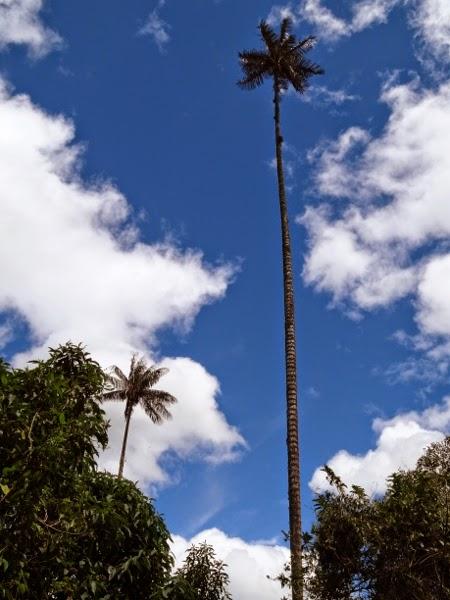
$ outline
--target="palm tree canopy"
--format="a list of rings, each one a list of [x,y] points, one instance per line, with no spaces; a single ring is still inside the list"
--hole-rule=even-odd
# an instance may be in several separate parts
[[[106,375],[107,388],[103,394],[103,400],[125,401],[125,416],[139,403],[153,422],[158,424],[172,416],[166,405],[175,404],[177,399],[167,392],[152,388],[168,370],[164,368],[157,368],[153,366],[148,366],[143,356],[139,358],[135,353],[132,358],[128,378],[119,367],[113,366],[110,373]]]
[[[286,17],[281,23],[279,36],[264,20],[260,22],[259,29],[266,49],[245,51],[239,53],[240,63],[243,70],[244,76],[238,83],[241,88],[251,90],[261,85],[266,78],[273,78],[275,83],[278,87],[278,91],[287,89],[291,84],[297,92],[302,93],[306,90],[309,78],[314,75],[323,74],[323,69],[307,59],[305,55],[314,45],[315,37],[311,36],[299,41],[292,33],[292,20]]]

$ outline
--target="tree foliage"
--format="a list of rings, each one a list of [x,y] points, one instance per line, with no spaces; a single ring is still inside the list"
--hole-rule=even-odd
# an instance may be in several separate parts
[[[314,36],[309,36],[303,39],[297,39],[292,32],[292,20],[288,18],[283,18],[278,35],[266,21],[260,21],[259,28],[264,48],[261,50],[246,50],[239,53],[240,63],[244,76],[237,84],[243,89],[251,90],[262,85],[265,79],[272,79],[278,91],[287,89],[291,84],[297,93],[302,93],[306,90],[310,78],[314,75],[323,74],[323,69],[307,59],[306,53],[310,51],[314,44]]]
[[[99,404],[105,381],[102,370],[79,345],[67,344],[51,351],[49,360],[36,362],[30,369],[13,369],[0,361],[0,597],[7,599],[25,598],[31,600],[54,599],[120,598],[137,600],[157,597],[170,578],[173,561],[169,547],[169,534],[163,520],[156,512],[152,503],[131,482],[97,471],[95,459],[99,449],[107,445],[107,424]]]
[[[328,478],[334,489],[316,497],[316,520],[310,536],[305,536],[306,552],[308,567],[307,587],[312,600],[450,600],[450,466],[449,459],[450,437],[442,442],[432,445],[418,462],[417,467],[409,471],[400,471],[391,476],[386,494],[381,498],[369,498],[361,488],[354,486],[349,490],[331,470],[327,470]]]
[[[229,581],[229,577],[225,569],[226,565],[221,561],[216,558],[214,548],[206,542],[198,545],[193,545],[189,548],[187,556],[182,566],[177,572],[177,576],[180,580],[184,581],[191,590],[192,599],[211,600],[231,600],[231,596],[227,589]],[[175,595],[172,600],[184,600],[185,596]]]

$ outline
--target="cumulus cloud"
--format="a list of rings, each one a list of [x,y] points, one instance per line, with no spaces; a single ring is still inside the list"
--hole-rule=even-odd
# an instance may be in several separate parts
[[[446,0],[409,0],[414,9],[410,14],[410,20],[420,39],[425,55],[429,55],[441,61],[449,62],[450,58],[450,3]]]
[[[10,44],[19,44],[27,46],[32,56],[37,57],[43,56],[53,48],[61,43],[61,40],[57,33],[45,27],[40,18],[39,14],[43,6],[43,0],[0,0],[0,49],[5,47]]]
[[[310,159],[317,162],[316,186],[319,192],[338,200],[333,207],[325,204],[307,209],[301,221],[308,228],[310,245],[304,269],[305,281],[319,290],[331,293],[334,304],[347,303],[361,311],[387,305],[409,294],[413,298],[417,324],[422,338],[435,337],[443,351],[450,338],[450,256],[447,242],[450,234],[450,159],[447,149],[450,132],[450,84],[446,83],[433,90],[422,89],[417,80],[405,84],[391,83],[384,88],[381,99],[390,106],[391,114],[380,136],[373,139],[368,131],[353,127],[342,133],[337,140],[321,146],[310,154]]]
[[[348,17],[344,18],[337,15],[329,8],[325,0],[302,0],[295,9],[291,4],[283,6],[277,5],[273,7],[269,15],[270,21],[275,24],[280,21],[283,16],[291,16],[295,22],[303,20],[309,22],[317,31],[322,39],[333,41],[350,36],[374,25],[387,22],[391,11],[398,6],[406,8],[408,21],[413,28],[420,42],[420,49],[427,55],[439,60],[450,61],[450,5],[447,0],[356,0],[351,4]]]
[[[373,420],[373,429],[377,437],[376,446],[365,454],[359,455],[354,455],[344,450],[339,451],[327,463],[347,485],[358,485],[364,488],[369,494],[378,495],[386,492],[387,478],[398,469],[413,469],[418,459],[423,453],[426,447],[435,442],[441,441],[450,430],[450,397],[446,397],[442,404],[434,405],[420,413],[413,411],[401,414],[389,420],[377,419]],[[309,485],[312,490],[319,493],[328,490],[330,487],[323,470],[317,469],[313,475]]]
[[[130,206],[117,189],[109,183],[85,184],[79,174],[81,148],[73,145],[74,128],[71,122],[60,116],[49,115],[32,103],[28,96],[13,94],[2,81],[0,91],[0,255],[2,282],[0,289],[0,312],[26,322],[30,333],[30,349],[14,358],[16,365],[46,353],[47,347],[68,341],[83,341],[93,355],[105,367],[115,363],[126,371],[133,351],[145,353],[149,360],[155,359],[157,352],[156,334],[161,327],[189,328],[202,306],[223,297],[233,275],[233,268],[227,264],[208,267],[199,251],[184,251],[166,242],[147,244],[139,240],[139,233],[130,220]],[[171,450],[179,456],[202,454],[212,461],[232,460],[243,440],[237,431],[227,423],[217,404],[219,389],[217,380],[191,359],[165,359],[171,371],[160,384],[178,398],[173,420],[162,427],[153,427],[138,410],[134,416],[128,456],[127,475],[142,482],[167,480],[158,459]],[[101,460],[115,472],[123,425],[122,406],[106,403],[106,408],[112,422],[111,449]],[[3,344],[11,335],[11,327],[5,326],[0,333]]]
[[[187,540],[180,536],[174,535],[172,549],[175,555],[177,567],[181,565],[184,559],[187,548],[192,544],[197,544],[205,541],[214,547],[217,557],[228,565],[227,570],[230,576],[230,583],[229,590],[234,598],[241,600],[279,600],[281,592],[279,583],[269,580],[267,576],[275,577],[283,571],[283,567],[289,558],[289,553],[287,548],[281,546],[264,544],[259,542],[246,542],[240,538],[230,537],[218,529],[208,529]]]

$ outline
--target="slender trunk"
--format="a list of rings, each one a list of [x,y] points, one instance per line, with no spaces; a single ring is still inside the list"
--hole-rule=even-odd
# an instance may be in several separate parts
[[[127,406],[125,411],[126,421],[124,433],[122,446],[120,458],[119,467],[118,478],[121,479],[123,475],[127,442],[128,435],[130,422],[131,418],[132,410],[131,406]]]
[[[300,472],[297,390],[296,343],[295,324],[294,291],[291,248],[286,194],[283,169],[282,147],[283,143],[280,124],[280,91],[276,77],[274,83],[274,113],[277,171],[281,224],[283,267],[285,336],[286,399],[287,403],[287,434],[288,468],[289,524],[291,558],[292,600],[302,600],[303,596],[302,540],[301,511]]]

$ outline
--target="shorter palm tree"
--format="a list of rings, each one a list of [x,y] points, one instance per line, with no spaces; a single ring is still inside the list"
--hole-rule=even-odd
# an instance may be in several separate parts
[[[167,392],[152,388],[168,370],[164,368],[157,368],[153,366],[148,366],[144,358],[134,354],[132,358],[128,378],[119,367],[113,366],[110,373],[106,375],[107,381],[107,388],[103,394],[103,401],[125,401],[125,427],[120,458],[118,477],[122,479],[129,428],[132,412],[139,403],[154,424],[160,424],[165,420],[170,419],[172,415],[166,406],[176,403],[177,399]]]

